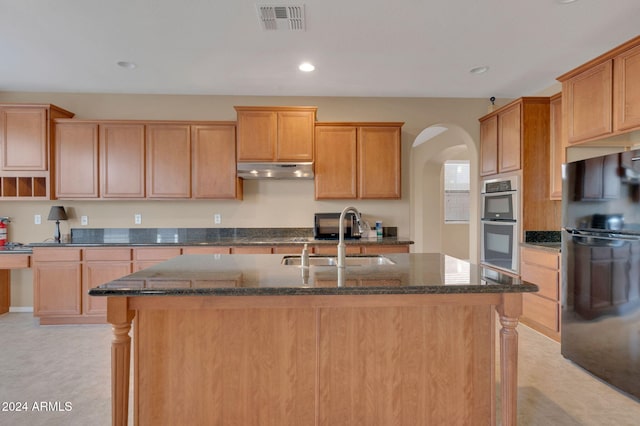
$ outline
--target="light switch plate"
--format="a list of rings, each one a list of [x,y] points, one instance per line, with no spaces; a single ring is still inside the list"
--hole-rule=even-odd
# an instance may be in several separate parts
[[[142,219],[141,218],[141,214],[135,214],[134,217],[134,223],[137,224],[141,224]]]
[[[86,216],[81,216],[81,225],[85,226],[88,225],[88,217]]]
[[[34,223],[37,225],[41,224],[41,215],[37,214],[35,215],[34,216]]]

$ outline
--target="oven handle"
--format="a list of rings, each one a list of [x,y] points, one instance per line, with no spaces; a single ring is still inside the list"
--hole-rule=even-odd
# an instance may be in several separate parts
[[[505,219],[487,218],[481,218],[481,222],[485,223],[504,224],[508,224],[512,223],[514,224],[518,221],[514,219]]]

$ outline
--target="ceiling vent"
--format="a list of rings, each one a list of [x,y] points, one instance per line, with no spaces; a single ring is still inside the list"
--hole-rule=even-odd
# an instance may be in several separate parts
[[[291,5],[256,5],[261,26],[263,30],[284,30],[305,31],[305,9],[304,5],[295,6]]]

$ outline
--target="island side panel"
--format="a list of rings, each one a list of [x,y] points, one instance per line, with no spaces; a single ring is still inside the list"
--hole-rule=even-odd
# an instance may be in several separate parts
[[[491,424],[493,418],[494,376],[492,366],[494,358],[493,333],[494,321],[493,307],[489,305],[448,305],[444,306],[359,308],[322,308],[320,314],[319,425],[353,424],[378,425],[434,425]]]
[[[299,426],[315,425],[315,407],[317,336],[316,310],[312,308],[252,308],[248,309],[209,309],[141,310],[137,313],[135,333],[136,339],[135,383],[138,425],[159,425],[192,424],[284,425]]]

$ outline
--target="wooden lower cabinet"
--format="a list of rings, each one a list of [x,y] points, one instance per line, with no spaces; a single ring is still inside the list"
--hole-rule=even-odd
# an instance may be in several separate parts
[[[92,248],[83,250],[83,276],[82,283],[83,305],[82,307],[84,315],[99,315],[104,317],[106,314],[106,300],[102,297],[98,297],[86,296],[90,289],[124,276],[130,274],[132,269],[131,254],[131,249],[127,248]]]
[[[133,251],[133,273],[177,256],[181,256],[182,252],[180,247],[146,247],[144,248],[135,248]]]
[[[560,258],[559,253],[541,249],[528,248],[522,247],[521,252],[521,278],[526,281],[535,284],[539,287],[539,292],[523,294],[523,313],[521,319],[523,323],[557,341],[560,341]]]
[[[81,292],[82,282],[81,250],[68,248],[34,248],[32,257],[33,261],[34,301],[34,316],[39,317],[41,324],[52,324],[65,323],[71,318],[76,318],[82,315],[82,296]]]

